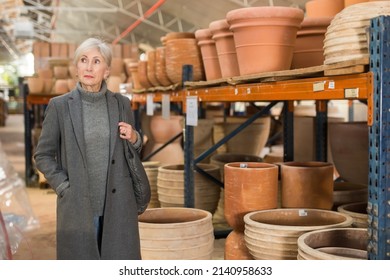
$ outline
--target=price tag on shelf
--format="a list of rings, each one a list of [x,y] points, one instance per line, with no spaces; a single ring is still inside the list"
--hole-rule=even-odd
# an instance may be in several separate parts
[[[192,126],[197,126],[198,122],[198,100],[197,96],[187,96],[186,101],[186,124]]]
[[[358,98],[359,96],[359,88],[347,88],[345,89],[344,90],[344,97],[347,98]]]
[[[322,82],[315,82],[313,85],[313,90],[314,92],[323,91],[325,90],[325,82],[321,81]]]
[[[162,117],[165,119],[169,119],[170,117],[170,95],[168,94],[163,94],[162,97]]]
[[[146,114],[149,116],[153,116],[154,114],[154,105],[153,101],[154,95],[152,94],[147,94],[146,105]]]

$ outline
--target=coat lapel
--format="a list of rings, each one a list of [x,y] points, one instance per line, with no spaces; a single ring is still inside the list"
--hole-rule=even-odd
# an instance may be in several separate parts
[[[119,129],[118,131],[119,116],[118,101],[114,96],[114,93],[113,93],[109,91],[107,93],[107,102],[109,119],[110,127],[110,159],[112,157],[116,142],[118,138]]]
[[[82,110],[82,102],[80,96],[80,95],[77,90],[73,90],[70,95],[68,101],[69,110],[70,114],[70,118],[72,123],[74,132],[76,137],[77,144],[83,159],[84,164],[86,165],[85,145],[83,129]]]

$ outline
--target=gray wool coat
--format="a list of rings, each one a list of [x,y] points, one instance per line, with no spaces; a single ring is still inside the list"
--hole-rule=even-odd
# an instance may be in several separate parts
[[[85,152],[82,115],[82,101],[78,91],[75,89],[68,93],[51,99],[46,110],[41,135],[34,156],[37,168],[42,172],[50,185],[57,192],[57,259],[85,259],[89,260],[100,259],[141,259],[137,208],[131,179],[124,155],[123,145],[119,136],[118,124],[120,120],[117,97],[128,99],[124,96],[107,91],[107,101],[110,129],[109,162],[101,250],[101,255],[99,254],[88,187],[88,179]],[[127,118],[134,127],[134,117],[129,109]],[[63,190],[58,189],[61,183],[69,181],[69,187]]]

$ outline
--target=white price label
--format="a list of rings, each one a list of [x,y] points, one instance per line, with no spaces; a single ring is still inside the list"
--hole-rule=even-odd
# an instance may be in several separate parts
[[[168,94],[163,94],[162,97],[162,117],[165,119],[170,119],[170,95]]]
[[[153,101],[154,95],[152,94],[147,94],[146,107],[146,114],[149,116],[153,116],[154,114],[154,105]]]
[[[197,96],[187,96],[186,101],[186,124],[192,126],[197,126],[198,122],[198,100]]]

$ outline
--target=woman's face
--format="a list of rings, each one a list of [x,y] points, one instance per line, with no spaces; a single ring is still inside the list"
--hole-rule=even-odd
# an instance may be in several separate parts
[[[109,73],[109,68],[101,54],[98,49],[94,48],[87,51],[81,55],[77,63],[77,71],[78,77],[82,87],[86,90],[90,92],[97,92],[100,90],[102,81],[108,77]]]

